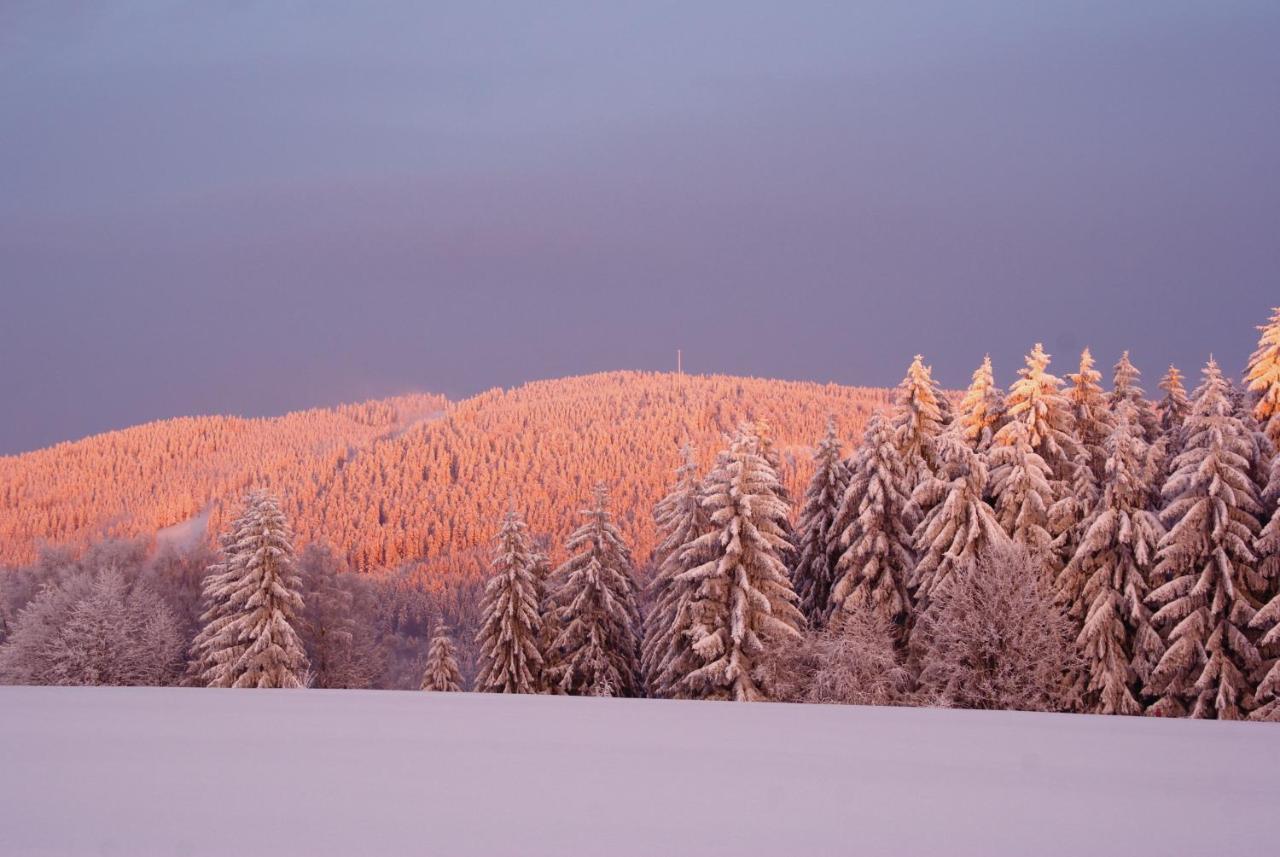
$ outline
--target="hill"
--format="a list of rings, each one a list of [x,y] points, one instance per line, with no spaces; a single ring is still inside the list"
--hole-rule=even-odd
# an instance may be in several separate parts
[[[0,460],[0,560],[12,563],[30,561],[41,541],[76,543],[103,536],[148,536],[207,514],[209,531],[217,532],[235,511],[237,499],[249,485],[266,485],[281,496],[297,530],[299,544],[327,542],[346,555],[354,567],[369,571],[419,562],[426,574],[474,573],[482,569],[497,519],[513,500],[525,512],[532,531],[549,536],[554,557],[595,482],[605,481],[612,493],[616,514],[638,560],[647,557],[655,541],[651,510],[668,486],[683,442],[696,443],[704,466],[709,464],[729,431],[745,419],[767,423],[784,460],[784,479],[795,496],[808,478],[810,446],[821,436],[828,415],[835,415],[843,438],[856,439],[870,413],[888,402],[888,390],[750,378],[617,372],[531,383],[511,390],[493,390],[452,405],[432,396],[408,397],[257,421],[218,417],[164,421]]]
[[[707,703],[374,691],[227,691],[183,688],[0,688],[0,804],[6,808],[0,851],[7,854],[231,854],[653,855],[850,854],[902,855],[1265,854],[1272,850],[1273,773],[1280,764],[1280,730],[1257,724],[955,710]]]

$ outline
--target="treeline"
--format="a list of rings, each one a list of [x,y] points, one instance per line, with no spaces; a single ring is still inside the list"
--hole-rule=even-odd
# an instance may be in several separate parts
[[[707,699],[917,704],[1232,719],[1280,720],[1280,395],[1280,313],[1276,310],[1238,386],[1210,359],[1192,395],[1173,366],[1163,377],[1159,401],[1148,399],[1127,353],[1119,357],[1107,391],[1087,349],[1065,381],[1049,372],[1050,356],[1037,344],[1007,392],[996,385],[990,361],[983,361],[963,398],[945,396],[917,356],[887,411],[872,415],[847,459],[838,421],[829,419],[802,496],[784,484],[785,454],[770,425],[745,422],[707,464],[689,445],[669,491],[652,509],[659,540],[647,557],[648,575],[641,575],[610,499],[623,485],[599,483],[554,562],[550,539],[531,536],[517,494],[493,498],[502,515],[482,599],[461,606],[420,588],[432,611],[416,634],[418,682],[423,689]],[[145,579],[128,586],[113,565],[46,587],[17,616],[0,651],[0,675],[10,680],[99,683],[68,654],[81,648],[68,638],[41,648],[22,641],[52,627],[72,636],[110,603],[115,627],[133,629],[104,664],[128,663],[110,675],[129,684],[173,680],[218,686],[287,687],[372,685],[375,666],[396,641],[397,590],[380,590],[388,605],[360,621],[360,592],[379,578],[341,574],[339,561],[314,546],[295,559],[288,517],[272,496],[255,492],[222,536],[217,559],[202,577],[201,614],[194,619],[186,597],[185,658],[173,645],[176,604],[159,611]],[[40,676],[19,672],[55,652]],[[158,664],[133,654],[150,649]]]

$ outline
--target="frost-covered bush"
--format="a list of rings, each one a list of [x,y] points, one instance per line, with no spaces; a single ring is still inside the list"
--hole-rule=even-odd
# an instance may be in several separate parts
[[[911,680],[908,670],[899,663],[893,642],[895,631],[893,625],[874,610],[865,609],[838,613],[829,626],[817,632],[810,633],[781,649],[768,662],[769,679],[779,701],[811,703],[876,705],[909,704]]]

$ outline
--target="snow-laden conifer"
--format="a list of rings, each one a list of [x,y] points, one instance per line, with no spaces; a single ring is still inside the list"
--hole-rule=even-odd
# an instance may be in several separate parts
[[[955,431],[943,433],[939,440],[939,470],[916,489],[912,500],[917,506],[929,509],[914,529],[913,540],[918,558],[911,581],[918,614],[927,611],[931,602],[949,587],[958,569],[972,565],[989,546],[1010,541],[984,498],[989,474],[983,458],[973,451]]]
[[[462,678],[457,659],[455,646],[443,622],[437,622],[430,643],[420,690],[438,692],[458,692],[462,690]]]
[[[958,407],[955,419],[960,424],[963,437],[975,451],[984,452],[990,446],[992,438],[1002,423],[1005,409],[1004,391],[995,383],[990,355],[986,355],[978,368],[973,372],[970,384]]]
[[[1141,372],[1132,364],[1127,349],[1113,367],[1113,388],[1108,397],[1111,408],[1114,412],[1121,402],[1129,402],[1133,407],[1137,423],[1141,427],[1144,441],[1148,444],[1153,444],[1159,438],[1161,430],[1159,417],[1150,401],[1146,399],[1144,390],[1140,385]]]
[[[1177,367],[1171,364],[1158,386],[1165,393],[1157,407],[1158,414],[1162,431],[1167,435],[1179,432],[1191,406],[1183,381],[1183,374]],[[1176,454],[1176,450],[1170,449],[1171,454]]]
[[[811,624],[821,624],[829,609],[836,564],[840,556],[840,549],[834,528],[838,512],[849,481],[848,469],[841,456],[841,447],[834,418],[829,418],[825,435],[814,454],[814,471],[806,491],[798,526],[799,556],[792,579],[802,610]]]
[[[936,442],[938,437],[951,421],[950,403],[938,384],[932,379],[930,367],[924,365],[922,355],[915,355],[906,375],[896,390],[893,417],[893,425],[897,444],[907,469],[908,487],[912,489],[931,474],[937,466]]]
[[[1276,510],[1280,502],[1280,456],[1272,461],[1271,475],[1264,494],[1264,505],[1270,511],[1268,519],[1255,541],[1254,551],[1258,561],[1258,570],[1264,603],[1250,622],[1250,627],[1261,634],[1258,645],[1265,661],[1256,691],[1257,708],[1250,717],[1260,720],[1280,721],[1280,513]]]
[[[229,537],[223,541],[225,554],[222,563],[211,568],[202,585],[207,608],[202,620],[205,625],[191,646],[197,680],[210,687],[296,688],[303,685],[309,667],[304,647],[294,627],[303,609],[302,582],[296,570],[291,529],[276,500],[262,490],[249,493],[243,513],[234,523]]]
[[[1157,714],[1239,719],[1252,705],[1251,677],[1261,664],[1260,653],[1244,631],[1256,612],[1249,591],[1261,588],[1262,579],[1254,569],[1253,539],[1259,530],[1257,516],[1261,507],[1248,474],[1250,441],[1240,420],[1232,411],[1228,385],[1215,361],[1209,360],[1185,425],[1184,449],[1173,463],[1174,470],[1164,487],[1165,508],[1161,517],[1168,530],[1160,541],[1154,579],[1161,583],[1147,599],[1160,607],[1152,621],[1167,634],[1167,648],[1153,672],[1147,691],[1159,698],[1152,708]]]
[[[880,413],[874,413],[867,424],[862,442],[851,464],[850,479],[833,527],[833,540],[841,551],[835,568],[836,582],[832,590],[830,613],[858,613],[870,610],[899,630],[907,624],[912,604],[908,588],[914,565],[913,528],[918,512],[906,490],[905,467],[894,440],[893,430]]]
[[[1081,355],[1078,372],[1066,375],[1071,384],[1066,394],[1071,405],[1076,438],[1096,479],[1102,481],[1107,456],[1103,445],[1110,433],[1111,416],[1107,398],[1100,384],[1101,373],[1093,367],[1094,363],[1089,349],[1085,348]]]
[[[1261,333],[1257,347],[1251,356],[1245,376],[1246,385],[1253,398],[1253,416],[1274,445],[1280,448],[1280,307],[1275,307],[1268,323],[1258,328]]]
[[[635,696],[640,694],[639,645],[637,634],[640,624],[630,554],[608,511],[608,493],[602,484],[595,488],[591,507],[581,512],[586,522],[569,537],[565,546],[571,557],[553,574],[557,581],[556,604],[559,632],[552,646],[556,654],[547,683],[561,694],[597,696]]]
[[[1025,423],[1011,423],[1000,444],[991,447],[988,457],[989,477],[988,491],[994,500],[996,517],[1005,532],[1015,541],[1027,547],[1032,557],[1051,567],[1049,550],[1052,540],[1049,528],[1049,510],[1054,500],[1049,467],[1031,445]]]
[[[539,587],[533,569],[533,556],[526,533],[526,525],[513,509],[507,513],[497,537],[492,564],[492,577],[487,583],[481,605],[481,625],[476,641],[479,651],[479,670],[475,684],[476,691],[502,693],[538,693],[541,686],[543,663],[540,641],[542,630],[539,599]]]
[[[1061,495],[1072,476],[1072,466],[1080,448],[1075,439],[1071,404],[1061,389],[1061,381],[1047,371],[1051,359],[1038,342],[1026,358],[1026,366],[1019,371],[1019,378],[1011,387],[1006,400],[1006,421],[993,439],[993,446],[1008,445],[1023,431],[1032,449],[1049,466],[1055,485],[1055,498]]]
[[[698,667],[674,678],[683,695],[701,698],[752,701],[773,698],[764,664],[770,652],[781,643],[797,636],[804,621],[781,556],[789,547],[784,533],[788,509],[779,496],[780,486],[776,472],[763,455],[752,429],[741,430],[708,478],[704,506],[710,515],[710,531],[695,541],[690,548],[709,559],[681,575],[681,579],[697,585],[690,606],[693,613],[691,641]]]
[[[1058,580],[1068,602],[1079,602],[1077,610],[1084,620],[1077,642],[1085,659],[1085,709],[1104,714],[1139,714],[1144,710],[1137,694],[1147,681],[1163,650],[1163,642],[1151,624],[1151,612],[1145,602],[1157,546],[1164,531],[1157,516],[1150,510],[1150,489],[1143,477],[1144,444],[1132,405],[1122,404],[1106,444],[1107,458],[1102,502],[1086,520],[1083,540]]]

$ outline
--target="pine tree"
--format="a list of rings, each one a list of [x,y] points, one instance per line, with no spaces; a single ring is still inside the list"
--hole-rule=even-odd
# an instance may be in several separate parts
[[[1258,529],[1260,505],[1247,471],[1250,443],[1242,423],[1232,412],[1228,384],[1211,358],[1186,421],[1184,450],[1174,462],[1174,471],[1164,487],[1165,508],[1161,517],[1168,529],[1160,542],[1154,580],[1164,581],[1148,599],[1161,606],[1152,619],[1157,627],[1167,629],[1168,647],[1154,671],[1147,691],[1159,697],[1153,708],[1157,714],[1239,719],[1253,703],[1248,678],[1261,666],[1260,654],[1243,631],[1256,614],[1249,591],[1262,588],[1251,546]]]
[[[455,646],[443,622],[437,622],[430,644],[420,690],[439,692],[458,692],[462,690],[462,678],[457,660]]]
[[[938,384],[932,379],[930,367],[924,366],[922,355],[915,355],[906,375],[896,390],[893,425],[899,450],[906,465],[909,487],[913,489],[937,468],[936,442],[938,437],[951,421],[950,403]]]
[[[1033,559],[1050,566],[1050,547],[1052,539],[1049,529],[1049,510],[1054,498],[1049,467],[1031,446],[1025,423],[1012,423],[999,444],[991,448],[988,458],[989,474],[989,491],[995,502],[996,517],[1004,531],[1015,541],[1027,547]]]
[[[1075,439],[1071,404],[1061,390],[1061,380],[1047,372],[1050,357],[1038,342],[1026,359],[1026,366],[1019,371],[1019,378],[1011,387],[1006,400],[1007,423],[994,435],[993,446],[1012,444],[1020,431],[1015,425],[1022,425],[1032,450],[1049,466],[1055,485],[1054,498],[1061,496],[1072,477],[1074,460],[1079,453],[1079,446]]]
[[[205,578],[203,590],[208,608],[203,617],[204,627],[191,646],[198,679],[209,687],[301,688],[308,670],[308,660],[295,627],[304,606],[300,591],[303,583],[296,571],[290,526],[277,501],[263,491],[249,493],[243,512],[233,525],[230,538],[224,541],[225,559]]]
[[[828,611],[836,564],[841,555],[834,528],[837,515],[849,481],[848,469],[841,457],[841,444],[837,435],[834,418],[829,418],[825,437],[819,444],[814,457],[814,472],[807,489],[798,527],[800,545],[799,558],[792,577],[802,610],[812,625],[821,624]]]
[[[1259,425],[1274,445],[1280,447],[1280,378],[1280,307],[1276,307],[1267,324],[1257,327],[1261,334],[1257,347],[1250,358],[1245,378],[1248,390],[1254,398],[1253,415]]]
[[[956,420],[961,426],[962,435],[968,444],[976,451],[983,453],[990,447],[993,436],[1003,422],[1005,403],[1003,392],[995,382],[990,356],[986,354],[981,365],[973,372],[970,385],[959,405]]]
[[[803,620],[781,556],[789,547],[784,534],[788,508],[779,496],[780,486],[776,472],[765,458],[750,426],[740,432],[709,478],[704,506],[710,514],[711,530],[691,544],[691,550],[708,555],[708,560],[681,575],[681,579],[697,584],[689,608],[692,614],[691,647],[698,663],[695,669],[672,677],[681,694],[699,698],[751,701],[773,698],[765,667],[770,652],[786,641],[798,637]]]
[[[893,430],[877,411],[868,421],[862,443],[852,463],[849,483],[832,529],[833,542],[841,551],[835,568],[836,582],[832,590],[830,613],[859,613],[869,608],[898,630],[908,623],[911,605],[908,583],[912,575],[915,557],[912,530],[918,513],[905,489],[906,479],[905,467],[894,440]]]
[[[1113,388],[1109,395],[1109,403],[1114,413],[1121,402],[1129,402],[1133,407],[1142,430],[1144,441],[1148,444],[1154,444],[1160,435],[1160,423],[1158,415],[1152,405],[1145,397],[1145,392],[1139,384],[1141,372],[1131,363],[1127,349],[1113,368]]]
[[[916,505],[929,510],[915,527],[913,538],[918,558],[911,581],[918,615],[926,612],[931,602],[949,587],[958,570],[972,565],[989,546],[1005,544],[1009,540],[984,497],[988,474],[985,462],[954,432],[947,432],[939,440],[939,473],[917,487],[913,501]]]
[[[526,525],[513,509],[507,513],[497,538],[492,565],[493,574],[486,586],[481,605],[481,627],[476,639],[480,662],[475,687],[477,691],[500,693],[538,693],[542,678],[543,656],[539,646],[542,629],[538,585],[533,569],[533,557],[526,534]]]
[[[553,645],[557,655],[548,682],[559,692],[572,695],[605,696],[638,696],[641,691],[637,630],[640,626],[630,554],[609,515],[607,491],[603,485],[595,487],[592,507],[582,512],[587,521],[569,537],[566,546],[571,558],[554,573],[559,582],[556,597],[560,631]]]
[[[690,670],[689,633],[691,626],[688,608],[695,586],[679,578],[683,573],[703,561],[688,552],[687,548],[709,528],[709,516],[702,507],[703,491],[694,448],[686,445],[682,451],[684,462],[676,471],[676,483],[672,491],[655,506],[654,519],[664,537],[654,554],[655,573],[649,588],[650,609],[644,620],[641,665],[649,695],[656,697],[667,697],[674,694],[667,668]]]
[[[1082,542],[1059,578],[1059,586],[1084,620],[1077,642],[1085,658],[1084,700],[1087,710],[1105,714],[1142,714],[1137,692],[1150,678],[1152,670],[1163,651],[1163,642],[1151,625],[1151,613],[1145,602],[1149,590],[1148,581],[1163,528],[1157,516],[1149,510],[1151,490],[1143,477],[1144,443],[1131,405],[1122,406],[1106,443],[1107,459],[1102,504],[1088,517]]]
[[[1082,353],[1078,372],[1066,375],[1071,382],[1067,395],[1071,407],[1077,440],[1097,481],[1102,481],[1107,457],[1104,444],[1110,432],[1111,417],[1107,400],[1100,383],[1101,373],[1093,368],[1093,359],[1087,347]]]

